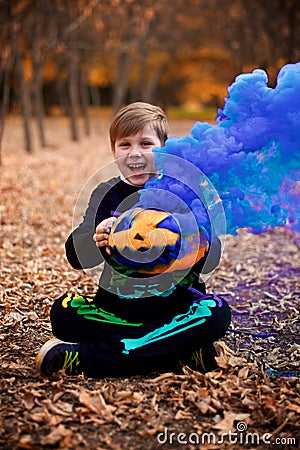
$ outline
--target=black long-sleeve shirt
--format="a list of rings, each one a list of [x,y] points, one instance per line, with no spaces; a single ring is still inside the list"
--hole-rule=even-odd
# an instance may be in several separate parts
[[[65,245],[67,258],[72,267],[76,269],[84,269],[91,268],[96,266],[105,260],[110,260],[104,249],[99,249],[94,242],[93,237],[96,228],[100,222],[109,217],[113,216],[117,216],[131,208],[139,201],[139,191],[142,187],[137,187],[124,182],[119,176],[100,184],[93,192],[82,222],[70,235],[67,240]],[[211,248],[208,254],[195,265],[190,270],[197,273],[198,279],[200,272],[209,273],[218,265],[221,253],[221,245],[219,239],[215,237],[211,241]],[[112,272],[111,267],[105,262],[100,284],[104,283],[108,285]]]

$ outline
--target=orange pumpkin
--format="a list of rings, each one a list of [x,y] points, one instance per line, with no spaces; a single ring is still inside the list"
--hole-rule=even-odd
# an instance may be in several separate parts
[[[206,232],[199,230],[199,233],[192,234],[185,236],[181,233],[177,222],[170,213],[149,209],[135,208],[122,214],[117,220],[112,227],[108,242],[111,253],[111,257],[113,264],[120,269],[128,269],[138,272],[148,274],[158,274],[167,271],[171,271],[187,269],[200,260],[208,249],[208,242]]]

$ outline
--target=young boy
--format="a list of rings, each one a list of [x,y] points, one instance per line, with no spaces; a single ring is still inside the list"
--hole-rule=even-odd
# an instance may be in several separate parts
[[[167,139],[169,131],[165,113],[161,108],[147,103],[136,102],[122,108],[115,116],[110,127],[111,150],[121,175],[99,185],[92,194],[82,223],[71,233],[66,243],[66,253],[68,260],[74,269],[82,269],[94,267],[105,260],[104,267],[96,294],[90,297],[64,296],[55,301],[51,310],[51,321],[53,333],[56,337],[43,345],[36,359],[37,369],[48,377],[62,369],[68,374],[83,373],[88,376],[100,377],[107,376],[126,376],[158,370],[174,370],[184,363],[204,372],[215,368],[215,350],[212,343],[224,335],[230,323],[230,311],[226,301],[214,295],[205,295],[205,285],[198,278],[205,261],[207,266],[217,265],[220,257],[220,246],[217,238],[212,241],[214,250],[211,262],[204,259],[192,267],[187,276],[174,287],[167,273],[161,286],[151,286],[151,277],[142,276],[146,296],[140,298],[134,293],[142,274],[117,275],[109,263],[108,237],[113,222],[119,214],[132,208],[139,201],[139,191],[150,178],[157,176],[152,150],[156,147],[162,147]]]

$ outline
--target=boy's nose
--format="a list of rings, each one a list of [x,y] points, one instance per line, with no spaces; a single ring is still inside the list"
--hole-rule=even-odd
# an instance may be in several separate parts
[[[141,152],[138,146],[136,145],[135,145],[131,147],[129,151],[129,156],[136,157],[137,157],[141,156]]]

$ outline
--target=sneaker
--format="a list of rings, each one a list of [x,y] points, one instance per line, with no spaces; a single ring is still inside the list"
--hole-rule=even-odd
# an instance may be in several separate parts
[[[217,354],[216,350],[213,344],[211,343],[196,350],[190,354],[188,360],[186,359],[182,362],[194,370],[198,370],[200,372],[205,373],[213,370],[217,368],[218,366],[215,358]]]
[[[65,342],[55,338],[54,338],[47,341],[41,348],[35,360],[37,370],[46,376],[50,376],[58,371],[63,370],[69,375],[81,373],[82,370],[79,358],[79,344]]]

